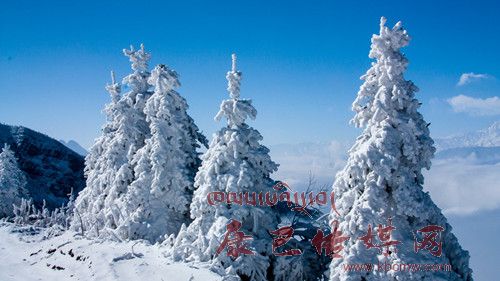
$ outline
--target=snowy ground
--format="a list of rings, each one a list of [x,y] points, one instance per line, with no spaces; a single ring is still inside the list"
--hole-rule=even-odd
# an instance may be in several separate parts
[[[44,232],[36,234],[28,234],[8,223],[0,223],[0,281],[14,280],[18,281],[29,280],[139,280],[154,281],[158,280],[171,281],[218,281],[222,278],[209,270],[198,266],[169,262],[163,254],[164,249],[156,245],[150,245],[142,243],[128,242],[119,243],[113,242],[97,242],[77,237],[71,232],[67,232],[62,235],[48,239],[44,239]]]

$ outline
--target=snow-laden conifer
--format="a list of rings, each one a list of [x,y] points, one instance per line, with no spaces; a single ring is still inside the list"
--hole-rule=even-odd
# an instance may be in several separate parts
[[[89,234],[96,234],[98,230],[104,228],[105,220],[104,202],[108,194],[104,192],[112,187],[114,183],[114,179],[119,166],[125,163],[126,158],[121,155],[115,154],[109,154],[110,147],[118,127],[117,119],[119,118],[117,107],[119,106],[121,85],[116,83],[113,71],[111,74],[112,83],[106,86],[106,89],[109,93],[111,97],[111,102],[105,106],[104,110],[107,120],[102,129],[102,133],[95,141],[85,159],[86,188],[81,191],[76,201],[76,207],[75,216],[78,216],[72,223],[73,228],[79,232],[87,230]]]
[[[172,253],[174,260],[211,262],[213,269],[229,277],[245,276],[252,280],[267,280],[267,272],[271,262],[271,238],[268,231],[276,229],[278,219],[274,211],[268,207],[258,207],[221,204],[214,206],[208,205],[207,196],[210,192],[264,192],[272,190],[273,182],[270,177],[271,173],[277,169],[277,164],[271,160],[268,149],[259,143],[263,139],[259,132],[245,123],[247,118],[255,119],[257,113],[250,100],[246,99],[240,99],[240,88],[241,72],[236,70],[236,59],[233,54],[233,65],[231,71],[227,72],[228,90],[231,98],[222,102],[215,120],[219,120],[224,116],[227,120],[227,125],[215,134],[206,153],[202,157],[202,165],[195,178],[195,184],[196,188],[191,206],[191,216],[194,220],[187,228],[183,227],[174,242]],[[255,255],[241,255],[233,261],[224,251],[216,256],[216,251],[224,238],[226,231],[226,225],[232,220],[236,220],[242,223],[241,230],[247,235],[251,235],[253,239],[248,245]]]
[[[22,198],[28,198],[28,192],[26,188],[27,181],[24,172],[19,167],[16,157],[14,153],[7,144],[4,144],[2,151],[0,154],[0,217],[8,217],[13,215],[13,206],[21,203]]]
[[[340,221],[340,230],[350,238],[345,244],[343,259],[336,258],[332,261],[330,269],[330,280],[472,280],[471,271],[468,264],[469,256],[467,251],[462,250],[446,219],[427,193],[422,188],[424,181],[422,169],[429,169],[434,152],[433,141],[429,134],[428,125],[418,111],[420,104],[415,95],[417,88],[411,81],[405,80],[403,74],[409,62],[399,49],[409,44],[410,37],[399,21],[392,29],[385,26],[386,19],[382,17],[380,27],[380,34],[373,36],[369,57],[375,60],[366,74],[360,78],[364,81],[353,104],[353,109],[356,114],[352,121],[357,126],[363,128],[363,132],[349,152],[349,157],[346,167],[338,173],[333,188],[337,198],[336,202],[340,217],[332,212],[331,219]],[[415,252],[414,243],[423,239],[417,230],[429,225],[437,225],[445,228],[441,234],[442,254],[438,257],[425,250]],[[394,247],[385,250],[386,256],[374,248],[369,249],[360,238],[368,233],[369,223],[373,228],[373,244],[381,243],[377,234],[378,225],[388,225],[388,219],[392,219],[392,226],[395,227],[389,240],[401,242]],[[391,264],[451,264],[451,271],[441,270],[401,270],[401,265],[390,271],[380,270],[375,266],[386,263]],[[347,271],[344,265],[359,264],[376,264],[372,271]]]
[[[150,54],[146,52],[142,44],[140,49],[136,50],[131,46],[130,50],[124,49],[124,54],[129,58],[133,72],[123,79],[123,83],[128,87],[129,91],[120,96],[121,86],[112,76],[112,83],[106,87],[111,96],[111,103],[106,106],[105,111],[107,118],[107,122],[103,128],[102,135],[97,139],[86,158],[86,168],[87,184],[85,189],[81,191],[75,203],[75,218],[72,226],[75,230],[84,232],[89,236],[109,236],[111,231],[115,230],[127,217],[124,211],[123,195],[134,178],[132,160],[137,151],[144,145],[144,141],[150,134],[144,111],[146,101],[151,95],[147,81],[150,75],[147,69]]]
[[[200,161],[197,150],[200,146],[199,142],[206,146],[206,138],[200,133],[193,120],[187,113],[188,106],[184,98],[179,95],[174,89],[180,86],[177,73],[164,65],[158,65],[153,71],[148,81],[150,85],[154,87],[154,93],[146,103],[144,111],[152,135],[145,141],[145,146],[141,148],[133,158],[134,172],[136,178],[127,191],[124,202],[127,219],[120,227],[119,235],[124,238],[139,239],[146,239],[152,242],[163,240],[165,235],[176,234],[183,223],[189,223],[189,207],[192,197],[195,171],[198,169]]]

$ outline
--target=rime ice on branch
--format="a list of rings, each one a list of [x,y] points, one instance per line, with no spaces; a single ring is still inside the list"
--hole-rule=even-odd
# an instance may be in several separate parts
[[[231,127],[236,127],[244,125],[246,119],[249,117],[252,119],[256,118],[257,111],[252,105],[251,100],[245,99],[239,99],[240,95],[241,72],[236,70],[236,56],[234,53],[232,56],[232,69],[226,75],[228,82],[228,87],[227,89],[231,98],[228,100],[224,100],[221,104],[220,109],[215,118],[216,121],[219,121],[223,116],[227,118],[228,124]]]
[[[386,20],[382,18],[380,24],[380,33],[372,37],[369,57],[376,60],[366,74],[360,78],[364,81],[353,104],[353,110],[356,114],[352,121],[357,126],[363,128],[363,132],[349,152],[349,157],[345,168],[338,173],[333,188],[340,217],[332,212],[331,220],[339,220],[341,231],[351,237],[346,243],[343,255],[345,259],[333,259],[330,269],[330,280],[472,280],[471,271],[468,264],[469,254],[461,248],[446,219],[427,193],[423,191],[424,180],[421,169],[429,169],[435,151],[427,124],[418,110],[420,103],[415,97],[415,93],[418,89],[411,81],[405,80],[403,74],[407,67],[408,61],[400,49],[409,44],[410,38],[400,21],[391,29],[385,26]],[[343,270],[342,264],[367,263],[380,263],[413,264],[451,264],[452,272],[438,271],[374,271],[368,272]],[[443,250],[441,257],[414,251],[414,232],[428,225],[437,225],[445,228],[442,234]],[[370,225],[383,225],[392,217],[392,239],[401,242],[382,254],[374,248],[368,249],[359,238],[368,233]]]
[[[232,70],[227,73],[226,77],[228,81],[228,90],[229,94],[232,99],[238,99],[240,96],[241,73],[241,72],[236,71],[236,54],[232,54],[232,65],[231,69]]]
[[[116,104],[120,98],[121,88],[120,84],[116,82],[115,78],[115,74],[114,71],[111,71],[111,84],[106,85],[105,89],[110,94],[111,98],[113,104]]]

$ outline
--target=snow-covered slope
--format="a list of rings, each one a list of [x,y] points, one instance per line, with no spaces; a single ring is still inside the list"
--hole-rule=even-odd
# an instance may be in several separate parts
[[[435,139],[436,147],[439,151],[453,148],[462,147],[487,147],[500,146],[500,121],[495,121],[492,125],[485,129],[465,134],[453,136],[448,137],[439,139]]]
[[[88,151],[84,148],[77,142],[73,140],[66,141],[62,140],[58,140],[67,147],[72,150],[78,154],[82,156],[86,156],[88,153]]]
[[[0,281],[22,281],[45,280],[55,281],[62,280],[97,280],[101,281],[114,280],[181,281],[220,281],[222,278],[200,265],[173,263],[163,256],[164,249],[158,245],[151,245],[140,242],[115,242],[105,241],[99,242],[75,237],[75,233],[69,231],[60,236],[47,239],[42,238],[47,234],[44,230],[37,234],[35,231],[24,228],[25,232],[9,223],[0,223]]]
[[[27,188],[34,201],[37,206],[41,205],[43,200],[46,200],[48,208],[60,207],[62,203],[66,202],[72,187],[75,193],[80,191],[85,185],[85,181],[83,173],[84,163],[84,158],[73,151],[69,149],[58,141],[45,135],[21,126],[12,126],[0,124],[0,145],[7,143],[15,153],[20,167],[26,174],[28,182]]]

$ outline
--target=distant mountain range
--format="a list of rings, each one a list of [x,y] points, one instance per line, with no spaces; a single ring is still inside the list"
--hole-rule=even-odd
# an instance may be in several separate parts
[[[483,147],[473,146],[471,147],[462,147],[452,148],[440,151],[436,155],[436,160],[444,160],[442,159],[451,160],[466,160],[469,164],[488,165],[493,165],[500,162],[500,146],[488,147]]]
[[[0,146],[7,142],[15,152],[19,160],[21,169],[25,171],[28,177],[28,188],[36,204],[40,206],[45,198],[49,208],[57,207],[67,200],[67,195],[73,186],[75,192],[79,192],[85,185],[85,180],[83,175],[84,157],[88,152],[79,144],[73,140],[66,141],[62,140],[58,141],[50,137],[27,128],[19,126],[11,126],[0,124]],[[314,175],[320,184],[333,181],[335,173],[345,164],[346,154],[349,144],[332,143],[309,143],[276,145],[270,146],[272,158],[282,165],[274,177],[288,181],[298,187],[306,184],[310,172]],[[435,139],[437,150],[435,161],[459,160],[478,165],[494,165],[500,162],[500,121],[497,121],[487,128],[465,134]]]
[[[474,132],[469,133],[460,135],[452,136],[445,138],[436,139],[435,141],[438,151],[442,151],[448,149],[463,147],[500,147],[500,121],[497,121],[489,127],[485,129]]]
[[[0,144],[3,148],[4,143],[8,143],[18,159],[20,168],[25,172],[28,180],[28,190],[36,206],[40,206],[45,199],[48,208],[52,209],[61,205],[68,200],[68,195],[72,188],[75,195],[85,186],[84,172],[84,158],[58,141],[48,136],[21,126],[12,126],[0,124]]]
[[[88,153],[88,151],[80,145],[80,144],[73,140],[70,140],[66,142],[63,140],[59,140],[60,142],[70,149],[82,156],[86,156]]]
[[[307,186],[309,174],[313,174],[319,185],[326,183],[331,184],[333,181],[338,170],[342,169],[347,158],[347,152],[351,144],[333,141],[329,143],[314,142],[293,144],[281,144],[269,146],[272,159],[280,164],[278,171],[272,175],[276,179],[282,180],[296,187],[301,188]],[[459,161],[468,165],[494,165],[500,162],[500,121],[497,121],[487,128],[470,133],[443,138],[436,138],[435,143],[438,150],[433,160],[433,164],[443,163],[441,162],[451,163]],[[479,169],[482,167],[474,167]]]

